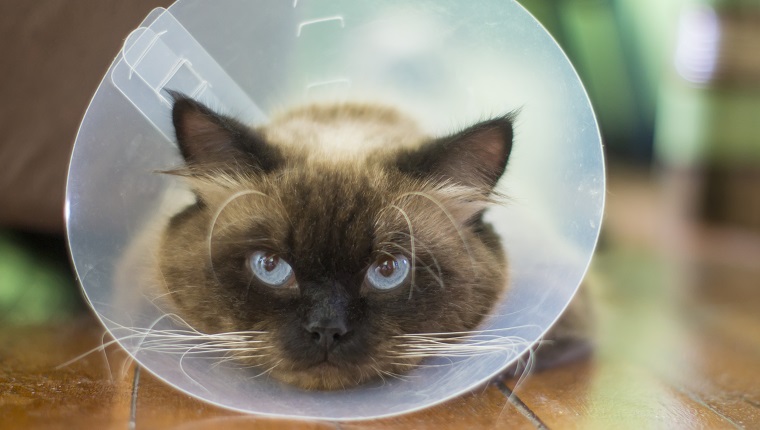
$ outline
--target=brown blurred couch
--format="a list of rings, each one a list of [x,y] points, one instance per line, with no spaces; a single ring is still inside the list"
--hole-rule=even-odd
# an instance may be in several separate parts
[[[39,231],[63,232],[63,198],[68,160],[79,123],[92,95],[126,37],[153,8],[172,4],[170,0],[1,0],[0,8],[0,225]]]

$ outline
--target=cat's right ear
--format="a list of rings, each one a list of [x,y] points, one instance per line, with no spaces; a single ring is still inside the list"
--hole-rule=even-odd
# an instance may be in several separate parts
[[[505,170],[511,153],[514,133],[513,126],[517,111],[475,124],[457,133],[430,141],[416,149],[401,151],[395,160],[398,169],[413,176],[438,180],[446,180],[491,192]]]
[[[279,150],[266,142],[258,133],[234,119],[218,114],[204,105],[179,92],[168,91],[174,101],[172,112],[172,119],[180,152],[187,163],[188,167],[202,169],[206,168],[238,170],[242,169],[260,172],[268,172],[274,170],[282,164],[283,159]]]

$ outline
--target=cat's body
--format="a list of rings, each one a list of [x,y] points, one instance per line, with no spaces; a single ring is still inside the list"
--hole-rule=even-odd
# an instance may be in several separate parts
[[[174,120],[179,146],[187,165],[171,172],[183,176],[197,196],[197,202],[172,218],[162,237],[159,264],[164,283],[181,316],[196,329],[208,333],[250,332],[250,341],[233,353],[243,362],[271,371],[272,377],[300,387],[312,389],[337,389],[356,385],[375,378],[403,373],[421,361],[415,340],[452,342],[450,334],[473,331],[495,304],[506,287],[507,264],[500,243],[480,215],[492,199],[493,188],[506,167],[512,142],[512,115],[486,121],[451,136],[435,140],[421,133],[413,121],[392,109],[371,105],[348,104],[318,105],[293,110],[273,119],[267,126],[252,130],[181,95],[175,95]]]

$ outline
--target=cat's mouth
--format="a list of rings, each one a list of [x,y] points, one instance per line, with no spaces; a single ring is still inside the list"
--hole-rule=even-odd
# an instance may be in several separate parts
[[[341,356],[341,354],[333,351],[325,351],[309,362],[294,366],[294,368],[300,371],[305,371],[325,369],[345,369],[355,367],[358,365],[357,364]]]
[[[323,356],[322,361],[317,363],[316,366],[328,365],[333,366],[337,365],[338,363],[334,357],[331,360],[331,356],[329,352],[330,351],[325,351]]]

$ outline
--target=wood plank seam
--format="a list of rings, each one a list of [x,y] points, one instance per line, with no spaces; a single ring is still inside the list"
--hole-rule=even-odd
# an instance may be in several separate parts
[[[749,398],[748,397],[746,394],[742,394],[740,397],[742,401],[756,408],[759,408],[760,410],[760,403],[757,402]]]
[[[675,391],[679,392],[689,398],[696,403],[708,410],[722,419],[731,425],[738,429],[744,429],[744,427],[719,411],[706,402],[699,396],[692,392],[692,391],[673,383],[668,383]],[[666,381],[664,378],[661,380]]]
[[[129,430],[136,430],[136,419],[137,407],[138,393],[140,377],[141,366],[139,364],[135,364],[135,368],[134,373],[132,386],[131,401],[129,418],[128,427]]]
[[[548,430],[548,426],[511,390],[507,386],[503,381],[499,380],[494,383],[501,393],[505,395],[506,399],[510,403],[538,429],[541,430]]]

